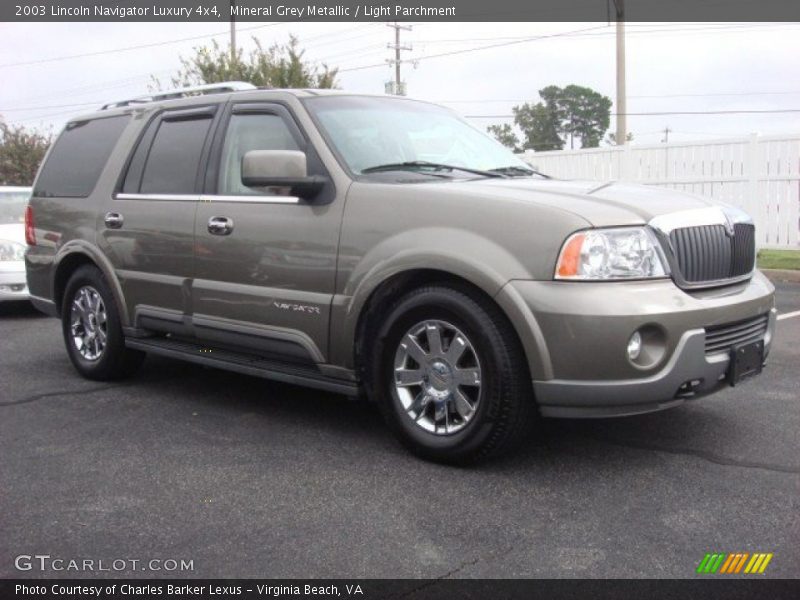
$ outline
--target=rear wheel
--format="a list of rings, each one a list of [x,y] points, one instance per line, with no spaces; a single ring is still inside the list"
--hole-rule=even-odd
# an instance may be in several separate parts
[[[535,409],[529,374],[522,349],[513,329],[499,309],[490,301],[468,288],[433,285],[406,294],[391,307],[376,337],[369,382],[389,426],[410,450],[427,459],[452,463],[469,463],[484,457],[502,454],[516,446],[529,432]]]
[[[129,376],[138,369],[145,357],[144,353],[126,348],[118,310],[109,286],[100,270],[90,264],[77,269],[70,278],[66,286],[61,310],[62,330],[68,354],[73,364],[80,374],[87,378],[97,380],[109,380]]]

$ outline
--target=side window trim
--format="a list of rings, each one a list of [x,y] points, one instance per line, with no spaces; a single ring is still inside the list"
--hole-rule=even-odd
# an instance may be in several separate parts
[[[177,109],[165,111],[161,113],[161,121],[174,121],[189,120],[206,117],[213,117],[217,110],[217,105],[211,105],[195,108]]]
[[[141,186],[144,170],[155,135],[158,128],[156,124],[160,122],[159,115],[155,115],[155,117],[149,121],[142,132],[137,142],[132,149],[122,176],[119,186],[119,192],[123,191],[133,168],[138,169],[138,172],[134,171],[135,180],[132,181],[134,190],[138,192]],[[144,150],[140,160],[137,161],[140,145]]]

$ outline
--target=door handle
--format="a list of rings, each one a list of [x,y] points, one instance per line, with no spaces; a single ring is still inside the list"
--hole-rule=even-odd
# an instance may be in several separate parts
[[[104,218],[104,222],[106,226],[111,229],[119,229],[123,226],[124,220],[122,214],[115,212],[107,212]]]
[[[233,220],[227,217],[222,217],[214,216],[209,219],[208,224],[208,232],[215,235],[229,235],[233,230]]]

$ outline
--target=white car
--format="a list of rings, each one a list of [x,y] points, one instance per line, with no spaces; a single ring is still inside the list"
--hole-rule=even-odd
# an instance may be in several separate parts
[[[29,298],[24,260],[26,247],[24,227],[24,215],[31,193],[31,187],[10,187],[0,186],[0,302],[12,300],[25,300]]]

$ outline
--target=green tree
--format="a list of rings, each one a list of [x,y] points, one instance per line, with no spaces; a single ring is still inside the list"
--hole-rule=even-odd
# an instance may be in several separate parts
[[[491,125],[487,128],[487,132],[493,136],[502,144],[515,152],[519,152],[521,151],[519,138],[513,130],[512,126],[508,123],[501,125]]]
[[[610,121],[611,100],[590,88],[574,85],[563,88],[556,86],[548,86],[538,91],[541,101],[535,104],[527,103],[513,108],[515,123],[523,134],[522,149],[538,151],[559,150],[563,148],[567,139],[573,148],[576,139],[580,140],[581,148],[598,147],[608,129]],[[502,133],[502,129],[498,129],[495,135]]]
[[[324,64],[319,67],[303,59],[304,50],[300,49],[298,38],[290,36],[289,42],[284,44],[274,44],[266,48],[254,37],[255,47],[246,57],[242,49],[237,49],[235,57],[231,57],[230,48],[222,47],[214,40],[211,46],[195,47],[193,56],[181,58],[181,67],[176,75],[170,78],[171,87],[182,87],[227,81],[245,81],[259,87],[282,88],[332,88],[337,86],[337,69]],[[152,78],[152,87],[159,91],[164,87],[158,79]]]
[[[0,120],[0,185],[30,186],[33,182],[39,166],[52,140],[52,136],[48,133],[43,133],[20,125],[12,126]]]
[[[565,143],[559,135],[559,121],[556,110],[550,105],[540,102],[534,105],[528,103],[513,108],[515,122],[524,134],[523,149],[539,151],[561,150]]]
[[[556,101],[562,126],[562,130],[570,139],[570,148],[574,147],[574,138],[580,138],[582,147],[587,148],[598,147],[610,125],[610,110],[613,102],[607,97],[589,88],[575,85],[570,85],[562,89]]]

